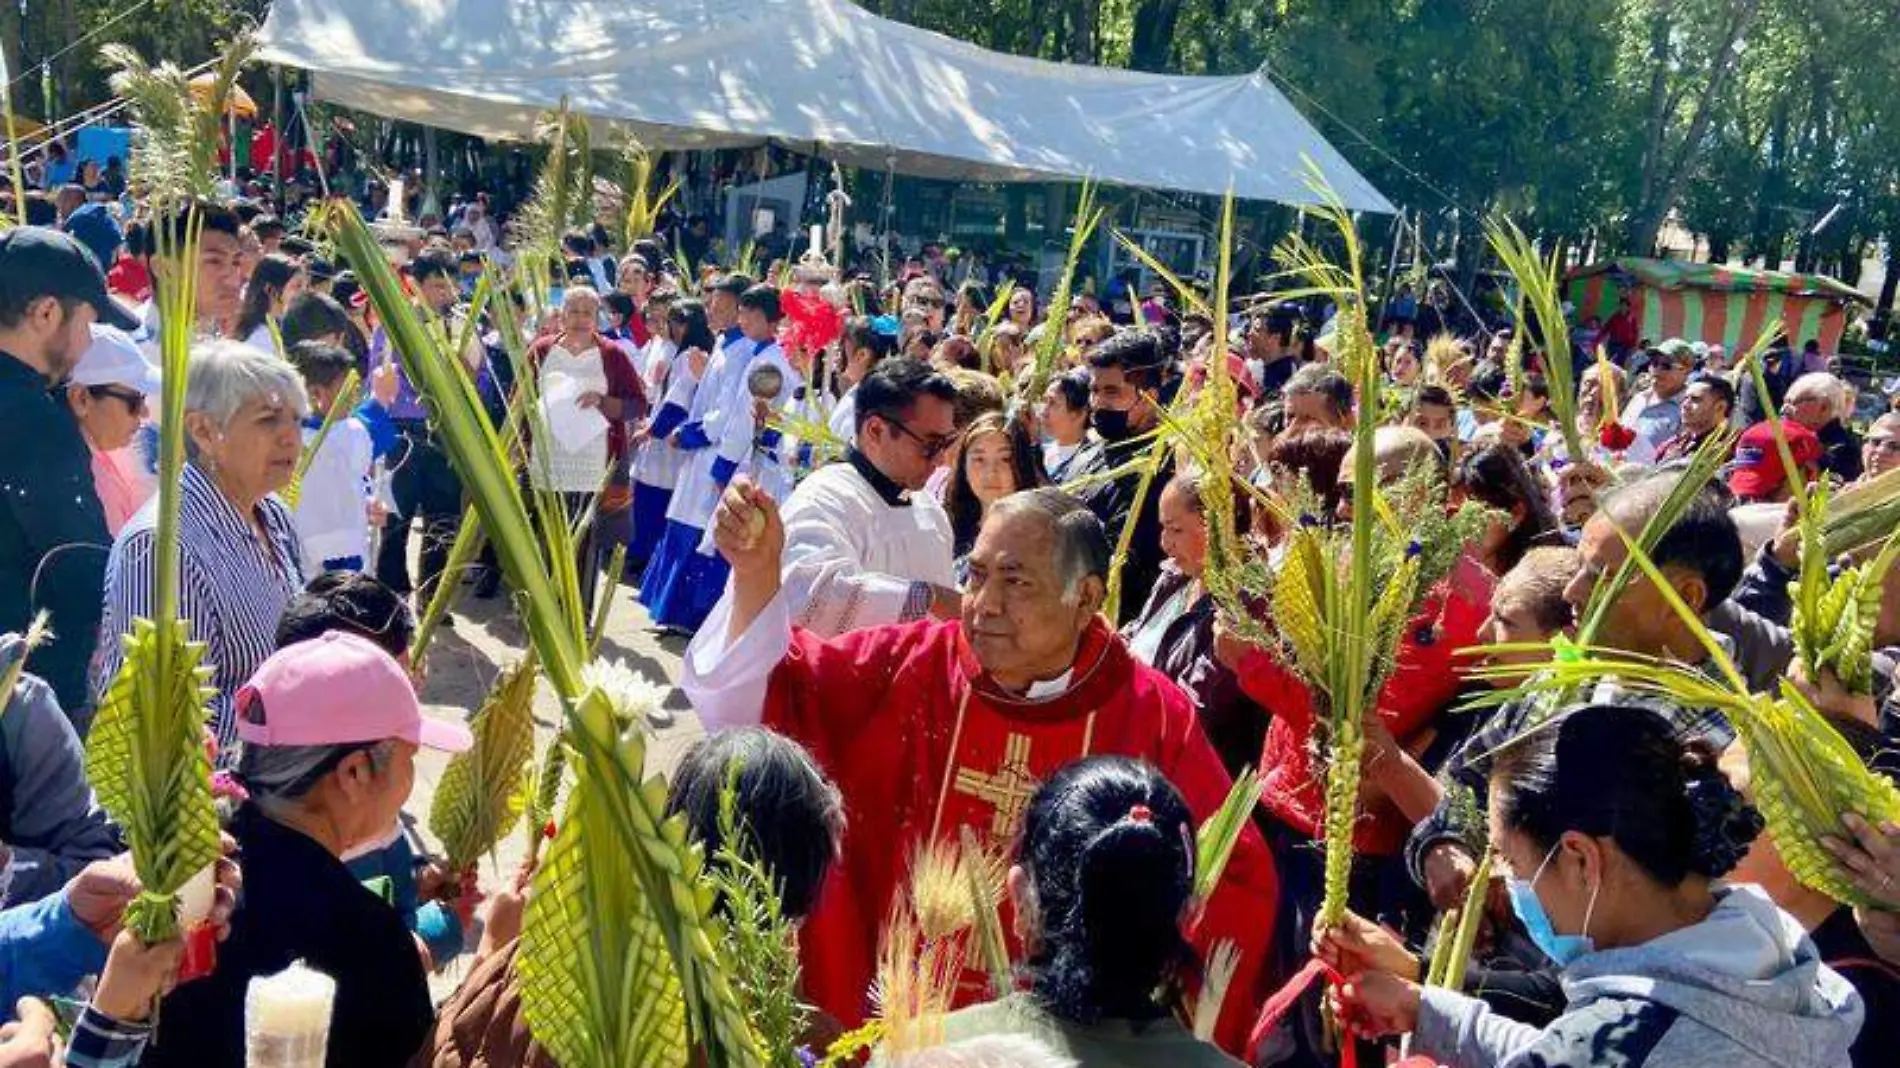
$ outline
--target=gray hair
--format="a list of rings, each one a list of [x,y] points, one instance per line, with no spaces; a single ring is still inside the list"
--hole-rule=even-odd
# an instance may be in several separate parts
[[[1312,363],[1299,368],[1289,379],[1282,390],[1282,397],[1298,395],[1319,395],[1325,397],[1334,416],[1343,419],[1353,410],[1353,387],[1343,374],[1323,363]]]
[[[368,752],[372,769],[379,772],[388,765],[394,751],[394,741],[384,740],[379,742],[280,746],[244,744],[241,749],[236,774],[254,802],[268,814],[296,804],[344,759],[358,751]]]
[[[895,1068],[1077,1068],[1078,1062],[1063,1056],[1037,1038],[1020,1034],[990,1034],[977,1036],[904,1054],[889,1060]]]
[[[1787,390],[1786,399],[1791,402],[1798,397],[1815,396],[1828,402],[1830,414],[1837,417],[1841,415],[1846,402],[1846,385],[1836,376],[1827,372],[1809,372],[1797,377]]]
[[[236,341],[221,339],[193,345],[187,373],[185,411],[206,414],[218,428],[225,428],[245,404],[275,397],[295,409],[300,418],[308,413],[309,405],[303,382],[295,367],[283,359]]]
[[[1065,602],[1072,604],[1078,599],[1082,582],[1091,576],[1107,580],[1112,552],[1105,528],[1100,519],[1076,497],[1056,487],[1039,487],[1014,493],[992,504],[989,520],[999,521],[1015,514],[1032,515],[1046,524],[1055,538],[1055,563]]]

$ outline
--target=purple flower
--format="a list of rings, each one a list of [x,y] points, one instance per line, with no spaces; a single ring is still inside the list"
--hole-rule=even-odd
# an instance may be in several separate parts
[[[795,1054],[803,1068],[816,1068],[818,1059],[808,1046],[800,1046],[795,1049]]]

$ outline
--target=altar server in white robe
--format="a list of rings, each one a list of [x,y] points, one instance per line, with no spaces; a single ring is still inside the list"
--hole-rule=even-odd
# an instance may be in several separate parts
[[[796,624],[825,639],[866,627],[937,617],[956,618],[961,603],[953,581],[951,523],[940,503],[923,488],[955,439],[953,382],[933,368],[915,359],[885,360],[856,386],[857,443],[842,460],[826,465],[800,482],[781,509],[787,535],[781,576],[789,610]]]

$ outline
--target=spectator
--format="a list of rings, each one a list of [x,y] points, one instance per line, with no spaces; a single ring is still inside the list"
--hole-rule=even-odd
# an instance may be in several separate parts
[[[1677,339],[1671,339],[1648,351],[1649,386],[1628,399],[1618,421],[1635,432],[1652,454],[1681,429],[1681,401],[1693,360],[1687,344]]]
[[[213,976],[174,990],[163,1003],[164,1035],[146,1054],[145,1068],[243,1064],[245,993],[251,978],[276,973],[298,960],[334,979],[337,987],[328,1044],[332,1063],[374,1068],[406,1066],[434,1025],[434,1013],[417,946],[396,912],[352,875],[339,858],[350,849],[387,832],[411,792],[417,747],[457,753],[473,742],[467,726],[424,716],[404,669],[372,642],[351,633],[332,633],[278,650],[261,664],[236,701],[238,730],[245,744],[237,771],[249,795],[231,823],[246,868],[244,892]]]
[[[951,1043],[986,1034],[1027,1034],[1081,1064],[1162,1064],[1206,1068],[1239,1064],[1185,1029],[1155,997],[1193,965],[1194,953],[1180,929],[1192,897],[1194,821],[1178,790],[1149,765],[1126,757],[1094,756],[1069,764],[1039,788],[1029,804],[1007,888],[1028,949],[1029,990],[955,1013],[943,1020],[943,1039]]]
[[[1872,479],[1900,466],[1900,412],[1890,412],[1880,414],[1869,427],[1863,443],[1863,467],[1864,477]]]
[[[5,427],[11,445],[0,458],[0,608],[0,630],[24,631],[37,612],[49,611],[55,637],[36,654],[35,669],[53,687],[62,707],[83,723],[90,704],[85,678],[98,634],[105,551],[110,542],[105,515],[95,492],[88,445],[69,409],[49,388],[69,376],[91,344],[90,326],[95,320],[124,329],[137,326],[137,320],[109,297],[98,265],[71,236],[35,227],[20,227],[0,236],[0,427]]]
[[[1657,463],[1665,463],[1686,459],[1694,455],[1711,435],[1728,428],[1735,400],[1734,389],[1724,378],[1702,373],[1685,388],[1680,407],[1680,430],[1662,444],[1657,453]]]
[[[115,536],[152,494],[155,487],[129,450],[148,413],[148,400],[158,397],[161,382],[156,368],[146,361],[129,334],[111,327],[95,324],[91,330],[91,343],[70,376],[63,396],[90,450],[94,488],[103,509],[109,534]]]
[[[188,459],[180,479],[179,613],[191,623],[192,639],[206,644],[205,664],[212,669],[211,727],[227,764],[236,724],[231,703],[235,692],[274,648],[272,636],[286,604],[304,586],[301,551],[291,512],[273,495],[289,482],[302,450],[300,421],[308,410],[303,384],[289,363],[235,342],[217,341],[201,344],[192,354],[185,406]],[[95,674],[95,690],[103,696],[124,661],[119,638],[132,632],[134,620],[153,614],[156,510],[147,508],[126,525],[113,544],[106,574],[103,654]]]
[[[1167,557],[1150,598],[1135,620],[1121,630],[1134,655],[1178,681],[1193,699],[1201,726],[1232,776],[1258,764],[1267,727],[1268,714],[1243,693],[1235,676],[1215,655],[1217,606],[1204,580],[1209,548],[1204,493],[1206,475],[1196,469],[1179,473],[1162,491],[1159,510],[1161,543]],[[1250,513],[1245,493],[1234,493],[1234,539],[1250,529]]]
[[[1801,425],[1814,432],[1824,450],[1820,468],[1842,482],[1853,482],[1860,478],[1863,468],[1861,443],[1857,435],[1843,424],[1842,417],[1846,412],[1846,389],[1840,379],[1823,371],[1803,374],[1789,386],[1783,404],[1783,417]]]
[[[1353,404],[1353,386],[1338,371],[1326,364],[1312,364],[1301,368],[1288,379],[1283,390],[1283,399],[1287,433],[1316,429],[1350,429]]]

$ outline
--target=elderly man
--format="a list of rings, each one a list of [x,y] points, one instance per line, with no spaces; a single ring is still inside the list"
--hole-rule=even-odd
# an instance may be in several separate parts
[[[1283,392],[1287,435],[1307,430],[1350,429],[1353,405],[1353,389],[1349,381],[1330,365],[1310,364],[1297,370],[1287,382]]]
[[[1047,487],[1014,494],[994,504],[975,542],[960,619],[873,627],[827,642],[797,628],[780,578],[785,532],[769,495],[737,479],[719,504],[714,535],[732,570],[732,587],[687,651],[681,684],[710,730],[760,723],[803,741],[836,780],[846,801],[850,828],[841,863],[805,930],[807,994],[847,1025],[859,1019],[874,965],[877,932],[906,874],[905,858],[924,841],[955,839],[966,826],[987,842],[1001,845],[1013,835],[1038,782],[1082,755],[1121,754],[1150,760],[1178,786],[1199,819],[1218,808],[1231,785],[1183,690],[1138,659],[1098,615],[1106,592],[1109,545],[1104,527],[1081,502]],[[1263,842],[1250,826],[1194,934],[1203,951],[1220,937],[1232,938],[1243,954],[1221,1032],[1230,1049],[1242,1038],[1278,896]]]
[[[783,577],[798,625],[827,638],[861,628],[934,617],[953,618],[960,612],[961,596],[954,588],[951,520],[933,494],[921,492],[957,438],[954,414],[956,386],[940,372],[917,360],[902,358],[885,361],[868,373],[856,389],[855,440],[844,461],[827,465],[799,483],[783,507],[786,542]]]
[[[1890,411],[1879,416],[1869,427],[1863,443],[1862,455],[1865,478],[1872,479],[1900,466],[1900,412]]]
[[[1681,430],[1681,402],[1694,358],[1687,344],[1679,339],[1671,339],[1649,351],[1650,386],[1629,398],[1618,421],[1633,431],[1652,454]]]
[[[1862,473],[1861,441],[1841,420],[1846,408],[1846,390],[1841,380],[1826,372],[1811,372],[1800,375],[1790,386],[1783,402],[1783,415],[1813,431],[1825,450],[1821,463],[1822,470],[1844,482],[1859,480]]]

